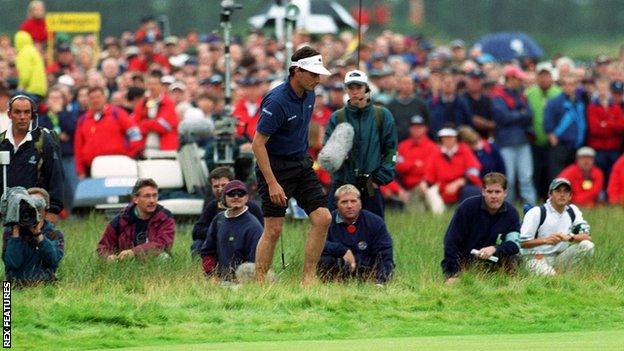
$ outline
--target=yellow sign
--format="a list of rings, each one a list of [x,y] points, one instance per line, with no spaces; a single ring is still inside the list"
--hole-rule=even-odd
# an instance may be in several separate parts
[[[66,12],[64,13],[60,12],[58,13],[50,13],[46,14],[46,22],[47,30],[51,32],[99,32],[101,28],[101,17],[100,13],[94,12]]]

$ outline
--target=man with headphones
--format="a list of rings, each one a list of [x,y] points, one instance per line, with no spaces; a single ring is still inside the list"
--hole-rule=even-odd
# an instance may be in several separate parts
[[[10,151],[10,163],[7,168],[7,187],[21,186],[26,188],[41,187],[49,193],[50,199],[48,206],[47,219],[55,223],[58,218],[58,214],[63,210],[63,172],[58,142],[54,138],[50,131],[37,125],[37,104],[29,97],[25,95],[16,95],[9,102],[8,114],[10,121],[8,129],[0,135],[0,151]]]
[[[346,72],[344,83],[349,99],[345,107],[334,112],[331,116],[325,132],[325,144],[338,124],[348,122],[354,127],[354,133],[353,146],[342,166],[332,174],[332,180],[329,195],[329,209],[332,210],[336,208],[333,197],[334,190],[345,184],[352,184],[356,186],[361,194],[362,207],[367,210],[384,218],[384,202],[378,186],[392,182],[395,175],[395,170],[397,143],[397,133],[394,119],[390,111],[384,107],[374,106],[371,102],[367,73],[357,70]]]

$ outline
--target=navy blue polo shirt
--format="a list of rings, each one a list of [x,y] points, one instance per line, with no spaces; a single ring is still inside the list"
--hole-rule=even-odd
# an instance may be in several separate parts
[[[297,96],[289,83],[289,80],[287,80],[273,89],[265,96],[261,104],[261,111],[259,120],[256,131],[271,137],[266,144],[266,148],[269,155],[278,156],[303,157],[307,154],[308,146],[308,131],[315,100],[315,94],[311,91],[305,91],[301,99]]]

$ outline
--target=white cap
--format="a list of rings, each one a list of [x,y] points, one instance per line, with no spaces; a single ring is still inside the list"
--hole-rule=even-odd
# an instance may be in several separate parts
[[[546,62],[541,62],[536,65],[536,67],[535,72],[538,74],[543,71],[545,71],[551,74],[551,77],[555,80],[557,80],[557,74],[556,70],[552,64],[551,62],[545,61]]]
[[[161,83],[165,84],[169,84],[170,85],[176,82],[176,78],[170,75],[163,75],[161,79]]]
[[[457,131],[455,129],[451,128],[442,128],[442,129],[438,131],[438,137],[457,137],[458,135]]]
[[[595,157],[596,155],[596,153],[594,149],[586,146],[587,147],[582,147],[578,149],[576,153],[576,157]]]
[[[344,81],[344,85],[347,86],[350,84],[355,83],[359,84],[368,85],[368,79],[367,75],[363,71],[357,70],[353,70],[346,73]]]
[[[75,84],[75,80],[70,76],[66,74],[62,75],[58,78],[58,83],[61,84],[66,85],[70,87],[73,87]]]
[[[298,67],[307,71],[318,74],[325,75],[329,75],[332,73],[323,66],[322,55],[316,55],[309,57],[300,59],[297,61],[291,62],[291,67]]]

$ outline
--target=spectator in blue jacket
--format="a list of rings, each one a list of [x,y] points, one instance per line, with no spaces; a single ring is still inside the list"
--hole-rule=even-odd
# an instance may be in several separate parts
[[[48,108],[46,112],[38,118],[39,125],[55,132],[59,139],[64,177],[64,185],[63,204],[66,211],[71,212],[74,193],[79,181],[75,167],[74,154],[74,134],[76,129],[78,114],[67,111],[65,97],[61,89],[57,87],[52,87],[47,94],[47,102]]]
[[[533,182],[533,163],[531,149],[527,133],[531,131],[533,113],[522,90],[522,81],[526,78],[526,74],[516,65],[509,65],[504,68],[505,85],[501,88],[495,88],[492,101],[496,126],[495,133],[495,138],[505,165],[506,174],[509,185],[507,200],[512,203],[516,200],[515,185],[517,180],[519,184],[520,194],[524,201],[533,204],[536,200],[536,193]]]
[[[337,209],[332,212],[332,222],[330,226],[324,248],[318,265],[319,275],[324,280],[355,278],[365,280],[373,280],[378,284],[384,284],[390,279],[394,268],[392,239],[382,218],[369,211],[362,209],[359,190],[353,185],[347,184],[338,188],[335,193]]]
[[[563,168],[574,162],[575,158],[575,151],[583,145],[587,128],[586,111],[586,107],[583,101],[575,92],[578,84],[578,79],[572,74],[560,77],[560,84],[563,91],[561,94],[548,101],[544,111],[544,129],[548,136],[550,145],[549,154],[549,175],[551,179],[556,178]]]
[[[504,175],[499,173],[489,173],[483,179],[483,186],[482,195],[469,198],[460,204],[455,213],[447,230],[444,240],[444,257],[441,264],[447,283],[452,283],[456,281],[461,270],[477,261],[481,261],[489,268],[501,268],[511,269],[515,268],[520,247],[519,231],[520,227],[519,216],[513,205],[505,201],[507,193],[507,181]]]
[[[44,282],[51,282],[57,279],[55,273],[64,254],[64,234],[55,227],[53,223],[45,219],[46,215],[46,209],[50,201],[48,192],[41,188],[29,188],[28,193],[33,197],[37,197],[38,210],[41,216],[41,221],[33,227],[25,227],[17,225],[4,230],[2,257],[5,268],[5,280],[13,281],[19,284],[29,285]]]
[[[459,129],[458,133],[461,141],[462,141],[468,144],[481,165],[480,178],[483,178],[487,173],[496,172],[505,174],[505,166],[499,148],[494,142],[491,142],[487,139],[479,137],[481,136],[475,130],[466,126]]]
[[[235,280],[235,272],[239,265],[246,262],[255,262],[255,256],[257,244],[263,231],[263,227],[257,219],[249,210],[247,189],[244,183],[238,180],[233,180],[226,185],[223,191],[224,202],[227,210],[216,215],[209,227],[205,240],[200,250],[204,272],[208,275],[214,275],[216,279],[231,281]]]
[[[444,72],[441,81],[441,88],[439,92],[433,91],[431,96],[428,101],[428,105],[430,112],[430,118],[429,135],[434,139],[437,135],[438,131],[444,127],[452,127],[456,129],[464,125],[472,126],[472,116],[469,105],[463,96],[457,92],[457,83],[450,73]]]

